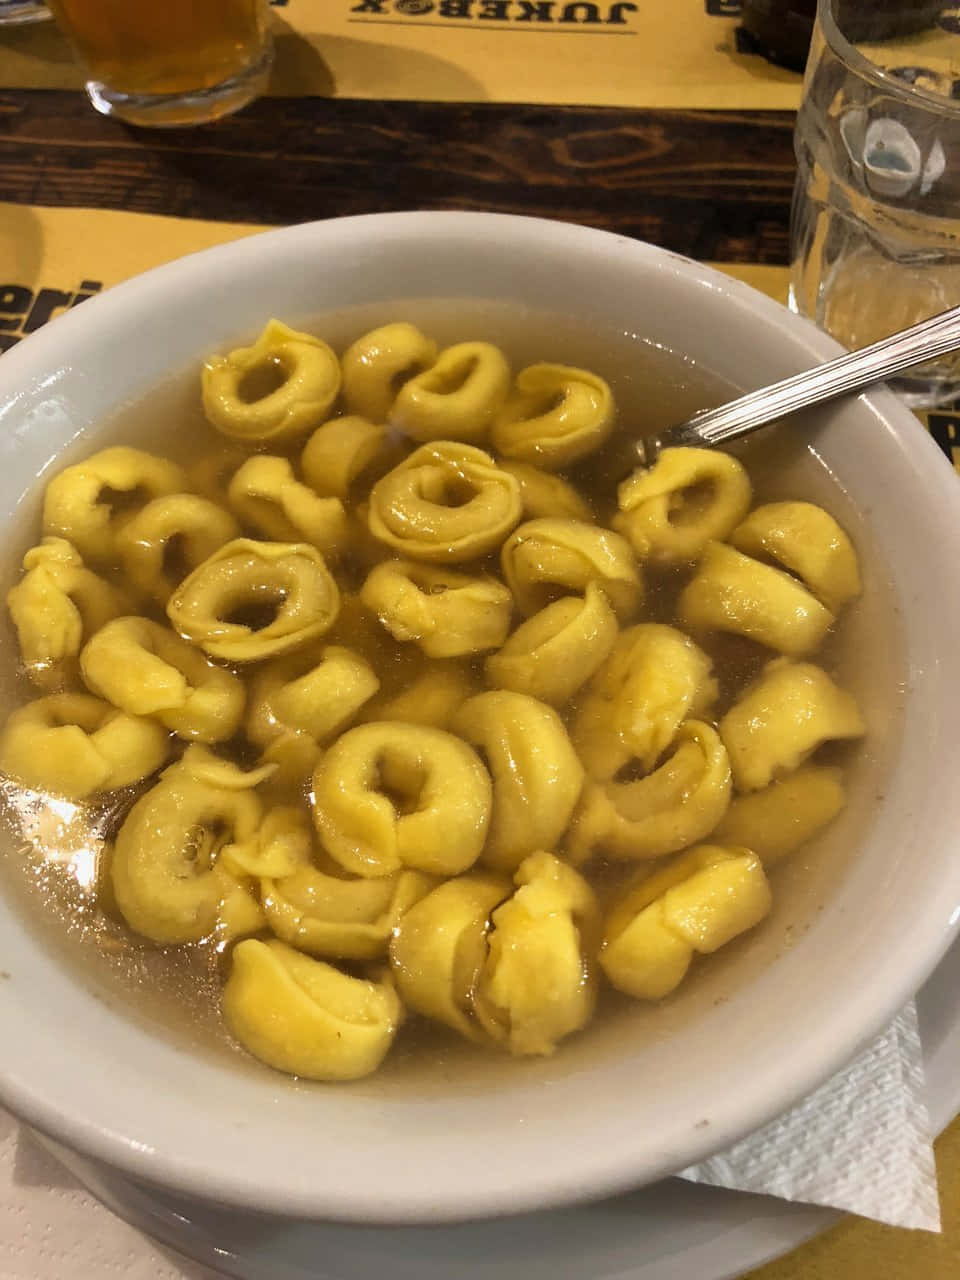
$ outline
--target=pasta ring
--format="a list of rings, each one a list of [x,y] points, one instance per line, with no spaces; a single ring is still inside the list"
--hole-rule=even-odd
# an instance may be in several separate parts
[[[524,518],[528,520],[543,518],[553,518],[577,520],[590,524],[593,520],[593,514],[588,504],[571,484],[560,477],[525,463],[503,458],[499,463],[502,469],[512,475],[519,483]]]
[[[255,528],[259,534],[279,542],[308,542],[327,555],[342,549],[347,539],[347,516],[340,498],[318,496],[309,486],[297,480],[289,460],[278,456],[256,455],[245,462],[233,476],[228,489],[228,502],[240,518]]]
[[[225,544],[182,582],[167,604],[167,614],[175,630],[216,658],[239,663],[258,661],[297,649],[324,634],[335,622],[339,608],[339,592],[320,552],[308,545],[252,541],[241,538]],[[229,620],[232,614],[244,608],[253,609],[274,608],[274,618],[262,626]]]
[[[325,420],[340,391],[340,366],[334,351],[318,337],[293,330],[275,319],[269,321],[253,345],[208,359],[202,373],[202,402],[207,419],[221,434],[254,445],[301,436]],[[272,373],[282,375],[280,386],[252,399],[244,398],[244,387],[249,379]]]
[[[721,843],[745,846],[757,854],[765,866],[773,865],[794,852],[832,821],[844,807],[845,795],[842,770],[834,767],[807,765],[782,776],[762,789],[734,797],[723,819],[711,837]]]
[[[90,695],[61,693],[34,700],[12,712],[0,736],[0,770],[33,790],[58,794],[76,802],[97,793],[122,788],[149,776],[163,764],[169,753],[168,733],[154,721],[126,714],[106,702]]]
[[[223,906],[238,887],[238,882],[219,862],[218,857],[225,844],[250,840],[262,819],[262,806],[253,788],[261,774],[245,773],[229,762],[188,752],[182,760],[165,771],[157,783],[134,804],[118,832],[111,869],[117,905],[131,929],[160,944],[175,944],[198,941],[216,931]]]
[[[861,585],[856,554],[848,537],[836,520],[822,508],[811,503],[790,501],[765,504],[754,509],[730,536],[730,543],[740,551],[753,557],[768,556],[799,577],[807,587],[834,614],[860,593]]]
[[[588,583],[595,582],[602,587],[619,618],[624,619],[635,613],[643,598],[643,585],[640,571],[628,542],[618,534],[590,523],[560,519],[537,519],[519,525],[504,544],[501,553],[501,564],[506,581],[521,611],[527,616],[544,607],[559,589],[564,594],[582,594]]]
[[[377,539],[403,554],[423,561],[456,562],[477,558],[497,548],[520,519],[521,507],[518,481],[495,465],[490,455],[472,446],[447,441],[424,445],[375,484],[370,496],[368,518],[370,530]]]
[[[471,867],[482,851],[489,821],[492,796],[491,779],[474,751],[464,742],[443,730],[400,722],[374,722],[346,731],[323,756],[314,776],[313,812],[323,847],[345,869],[361,876],[385,875],[404,867],[441,875],[455,875]]]
[[[309,1079],[324,1081],[351,1080],[367,1076],[378,1068],[392,1044],[402,1017],[402,1007],[387,973],[378,981],[349,976],[332,966],[299,953],[282,942],[245,939],[234,948],[231,973],[224,988],[223,1006],[226,1023],[240,1044],[255,1057],[278,1070]]]
[[[397,394],[389,414],[390,424],[417,441],[454,440],[478,442],[485,438],[496,415],[506,399],[510,383],[510,368],[502,352],[489,342],[462,342],[443,350],[430,367],[406,381]]]
[[[333,419],[317,428],[308,441],[301,455],[301,468],[306,482],[316,494],[346,500],[352,487],[360,477],[375,473],[377,478],[398,461],[399,443],[385,428],[359,416],[346,416]]]
[[[471,671],[452,663],[446,663],[441,667],[427,670],[412,679],[399,693],[387,698],[378,698],[369,706],[366,718],[370,720],[397,721],[426,725],[440,729],[449,729],[454,715],[460,706],[478,690],[477,682]]]
[[[79,659],[84,680],[90,690],[131,715],[154,715],[168,728],[181,737],[207,743],[224,741],[234,736],[242,720],[245,698],[244,684],[237,676],[209,662],[205,655],[166,628],[146,618],[131,616],[114,619],[98,631],[85,646]]]
[[[616,416],[616,407],[610,387],[604,379],[585,370],[558,364],[538,363],[524,369],[516,376],[515,389],[493,425],[492,441],[499,454],[550,470],[557,470],[573,464],[599,448],[611,434]]]
[[[730,763],[725,746],[717,732],[704,721],[688,720],[679,727],[672,754],[653,772],[633,782],[587,783],[579,811],[575,814],[568,844],[569,855],[576,864],[585,861],[597,851],[615,858],[645,860],[676,852],[708,836],[718,824],[729,806],[732,783]]]
[[[639,468],[617,488],[620,513],[613,521],[614,527],[627,537],[639,559],[665,565],[696,561],[711,541],[725,539],[746,514],[751,500],[751,485],[746,470],[736,458],[712,449],[682,447],[664,449],[652,468]]]
[[[724,543],[712,543],[707,548],[695,574],[681,593],[677,606],[679,621],[692,629],[715,629],[744,636],[792,657],[806,656],[818,649],[834,620],[834,615],[791,575],[747,556]]]
[[[529,853],[557,847],[569,824],[581,792],[584,772],[562,722],[554,709],[523,694],[493,690],[467,700],[452,719],[452,729],[482,753],[493,778],[492,815],[482,861],[497,870],[514,871]]]
[[[381,682],[367,661],[347,648],[329,645],[319,653],[300,653],[265,664],[253,677],[246,733],[252,742],[265,746],[283,733],[305,733],[317,743],[325,742],[343,730],[377,691]]]
[[[405,560],[382,562],[371,571],[361,590],[361,600],[397,641],[416,643],[426,655],[436,658],[458,657],[500,647],[508,636],[514,600],[508,588],[489,575],[469,575]]]
[[[398,385],[433,364],[437,353],[437,344],[426,337],[410,323],[396,322],[375,329],[359,338],[344,352],[341,363],[344,396],[349,412],[379,423],[387,422],[397,392]]]
[[[7,593],[6,602],[16,629],[22,663],[34,683],[51,686],[64,678],[66,663],[78,655],[84,641],[110,619],[129,611],[131,604],[124,593],[84,567],[82,559],[72,546],[62,538],[48,537],[27,552],[23,559],[24,577]]]
[[[114,446],[95,453],[81,463],[68,467],[49,482],[45,491],[43,509],[43,533],[63,537],[75,546],[85,561],[108,563],[114,560],[116,535],[136,509],[151,499],[185,490],[184,471],[173,462],[134,448]],[[112,491],[127,497],[117,512],[108,494]]]
[[[616,618],[604,592],[594,581],[587,585],[584,597],[565,597],[548,605],[514,631],[500,650],[486,659],[485,669],[489,685],[526,694],[557,707],[564,705],[595,672],[611,652],[617,636]]]
[[[164,496],[149,502],[120,529],[116,538],[116,549],[125,573],[136,588],[163,606],[185,576],[227,542],[239,535],[240,529],[231,514],[208,499],[192,494],[178,493]]]

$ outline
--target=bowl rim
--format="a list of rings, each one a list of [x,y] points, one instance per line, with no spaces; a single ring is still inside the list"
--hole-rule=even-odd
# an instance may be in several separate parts
[[[110,329],[114,318],[133,313],[145,303],[227,272],[243,273],[245,264],[281,245],[283,250],[331,248],[355,235],[391,241],[452,233],[507,236],[528,244],[533,252],[544,237],[574,253],[599,245],[634,257],[648,268],[722,295],[783,334],[784,349],[812,364],[843,351],[836,342],[752,287],[678,254],[610,232],[544,219],[471,212],[417,212],[362,215],[307,223],[252,235],[176,260],[120,284],[51,322],[6,353],[0,369],[0,421],[5,416],[4,383],[14,388],[10,404],[68,358],[72,337],[81,327]],[[66,1145],[148,1183],[153,1182],[183,1194],[265,1212],[363,1222],[449,1221],[499,1215],[599,1198],[666,1174],[645,1172],[641,1152],[632,1160],[579,1149],[573,1168],[544,1167],[535,1180],[516,1175],[467,1195],[455,1186],[439,1186],[429,1210],[400,1186],[391,1197],[375,1203],[348,1190],[324,1188],[322,1196],[291,1178],[266,1187],[255,1171],[219,1165],[214,1174],[205,1160],[146,1149],[105,1122],[55,1106],[35,1092],[29,1079],[0,1064],[0,1101],[27,1122]],[[905,969],[892,962],[896,948],[876,961],[883,979],[861,995],[856,1019],[846,1025],[825,1013],[830,1030],[817,1052],[789,1054],[779,1070],[727,1102],[723,1117],[706,1132],[687,1130],[677,1136],[671,1173],[723,1148],[778,1115],[844,1065],[889,1022],[929,976],[960,929],[960,908],[945,922],[943,906],[925,902],[924,919],[929,925]],[[912,413],[886,389],[859,398],[885,430],[889,448],[898,450],[906,468],[921,473],[929,503],[943,512],[960,551],[960,506],[955,478],[938,447]],[[960,866],[952,899],[960,904]]]

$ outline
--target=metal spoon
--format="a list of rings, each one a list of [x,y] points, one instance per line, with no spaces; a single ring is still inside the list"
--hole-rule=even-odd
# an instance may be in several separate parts
[[[743,396],[717,408],[703,411],[684,423],[672,426],[653,436],[637,441],[637,449],[642,465],[652,466],[662,449],[675,446],[719,447],[794,412],[879,383],[905,370],[960,348],[960,306],[956,306],[880,341]]]

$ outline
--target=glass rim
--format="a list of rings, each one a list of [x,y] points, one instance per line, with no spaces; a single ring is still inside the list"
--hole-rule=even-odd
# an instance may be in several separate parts
[[[844,35],[835,21],[833,11],[836,0],[817,0],[817,22],[822,30],[827,44],[847,62],[856,73],[880,88],[891,92],[908,102],[912,101],[920,108],[929,107],[944,115],[960,116],[960,100],[953,100],[914,85],[909,85],[903,80],[888,73],[867,58]]]

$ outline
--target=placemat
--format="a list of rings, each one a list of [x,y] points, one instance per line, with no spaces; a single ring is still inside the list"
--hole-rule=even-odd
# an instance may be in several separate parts
[[[739,25],[740,0],[596,0],[595,4],[554,0],[272,0],[278,54],[270,92],[280,95],[314,95],[383,100],[514,102],[652,108],[721,109],[795,109],[799,103],[801,77],[749,52]],[[60,33],[50,22],[21,27],[0,27],[0,88],[76,88],[82,78]]]
[[[183,255],[266,229],[253,224],[221,223],[115,211],[68,208],[39,207],[0,203],[0,354],[59,313],[125,278]],[[785,303],[789,280],[788,268],[770,265],[713,263],[722,270]],[[950,409],[919,415],[940,447],[960,474],[960,405]]]

